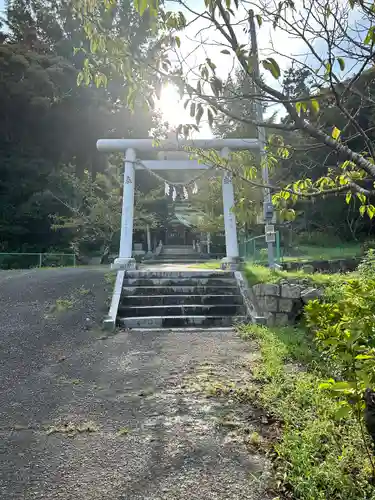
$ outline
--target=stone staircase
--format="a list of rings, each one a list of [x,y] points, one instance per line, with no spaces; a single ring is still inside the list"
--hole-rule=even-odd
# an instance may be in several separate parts
[[[121,326],[138,329],[152,329],[186,327],[227,327],[247,319],[243,299],[234,276],[233,272],[202,271],[128,271],[125,275],[118,311],[117,321]]]
[[[190,263],[194,263],[207,260],[207,256],[201,255],[193,250],[192,246],[174,245],[163,246],[161,253],[154,260],[159,263],[171,263],[175,264]]]

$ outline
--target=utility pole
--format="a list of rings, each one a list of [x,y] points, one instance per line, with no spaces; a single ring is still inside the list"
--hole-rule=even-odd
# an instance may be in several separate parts
[[[273,209],[271,193],[270,189],[265,187],[263,190],[263,209],[265,228],[265,237],[268,249],[268,264],[270,268],[275,268],[274,251],[275,234],[274,230],[268,232],[268,229],[274,228],[271,225],[274,213]],[[260,78],[257,40],[253,9],[249,10],[249,11],[249,26],[250,40],[253,64],[252,72],[256,80]],[[258,125],[257,127],[260,155],[262,174],[262,180],[265,185],[269,185],[269,177],[267,155],[265,149],[266,143],[266,135],[264,127]],[[258,122],[263,122],[263,112],[261,99],[255,99],[255,115]],[[254,80],[253,82],[253,89],[258,91],[260,95],[261,90]]]

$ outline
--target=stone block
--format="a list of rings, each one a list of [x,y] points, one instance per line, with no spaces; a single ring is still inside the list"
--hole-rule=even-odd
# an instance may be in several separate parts
[[[274,319],[274,324],[280,326],[285,326],[289,324],[289,321],[288,314],[282,313],[276,313]]]
[[[301,294],[301,298],[304,303],[305,304],[306,304],[310,301],[321,297],[322,295],[322,291],[318,289],[314,288],[309,288],[307,289],[302,291]]]
[[[281,313],[288,313],[292,311],[294,302],[293,299],[285,298],[280,298],[279,301],[279,306],[278,311]]]
[[[278,298],[273,296],[265,296],[265,311],[270,312],[277,312],[278,310]]]
[[[280,286],[276,284],[264,284],[262,285],[263,289],[263,294],[269,296],[278,296],[280,293]]]
[[[306,274],[313,274],[315,270],[314,266],[310,264],[306,264],[302,266],[302,271]]]
[[[289,285],[282,285],[281,288],[281,297],[286,298],[295,299],[300,298],[301,294],[301,290],[299,285],[295,285],[291,284]]]
[[[264,295],[259,297],[257,297],[257,303],[260,311],[264,312],[266,308],[265,299]]]
[[[274,314],[269,314],[266,320],[266,325],[270,327],[274,326],[276,322],[276,315]]]
[[[257,284],[252,287],[252,289],[253,291],[257,297],[260,296],[264,295],[263,286],[262,284]]]

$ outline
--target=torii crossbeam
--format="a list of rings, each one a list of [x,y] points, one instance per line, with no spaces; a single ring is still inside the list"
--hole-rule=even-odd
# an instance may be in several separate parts
[[[211,167],[185,158],[189,155],[183,149],[188,147],[208,150],[213,149],[219,151],[223,157],[228,157],[231,150],[240,150],[259,149],[259,141],[255,139],[239,139],[235,138],[221,139],[174,140],[168,139],[157,144],[151,139],[101,139],[97,141],[97,149],[102,152],[124,152],[125,157],[122,211],[121,224],[121,232],[119,256],[115,261],[114,268],[119,269],[134,269],[136,264],[132,256],[134,204],[134,184],[135,168],[137,157],[137,151],[143,152],[150,151],[160,152],[179,151],[183,159],[176,158],[172,160],[165,159],[142,161],[145,166],[152,170],[169,170],[206,169]],[[234,194],[232,176],[227,172],[223,171],[222,180],[224,216],[226,250],[226,261],[233,264],[239,260],[239,256],[235,215],[233,211],[234,201]]]

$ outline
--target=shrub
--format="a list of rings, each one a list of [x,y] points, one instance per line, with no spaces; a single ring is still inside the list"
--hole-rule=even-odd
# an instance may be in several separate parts
[[[363,446],[363,436],[356,415],[339,415],[342,407],[340,395],[320,389],[319,385],[322,379],[330,375],[330,367],[323,359],[308,332],[298,328],[268,328],[249,325],[242,327],[242,337],[255,339],[259,345],[262,357],[252,371],[259,385],[255,403],[263,408],[282,424],[282,434],[274,444],[275,489],[284,493],[283,498],[292,498],[304,500],[362,500],[375,498],[375,491],[371,481],[372,461]]]
[[[315,333],[316,342],[324,358],[331,367],[332,377],[322,382],[320,388],[339,398],[340,404],[337,415],[338,418],[356,418],[359,426],[363,429],[363,416],[365,408],[364,395],[366,388],[373,390],[375,386],[375,296],[373,292],[375,288],[375,277],[372,252],[369,252],[360,267],[358,277],[349,279],[348,282],[336,287],[334,294],[326,295],[325,300],[321,302],[317,300],[311,301],[305,308],[307,324]],[[370,453],[367,435],[363,431],[363,443]]]
[[[362,253],[366,255],[367,254],[369,250],[374,250],[375,248],[375,240],[371,239],[373,240],[368,240],[362,243],[361,248]]]

